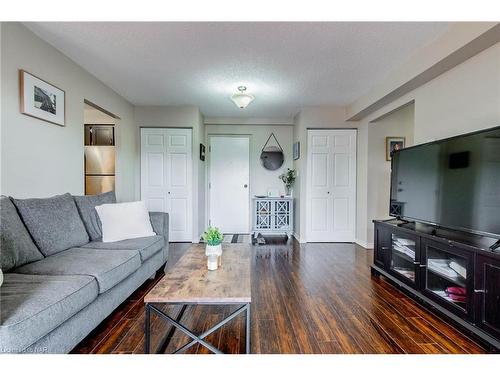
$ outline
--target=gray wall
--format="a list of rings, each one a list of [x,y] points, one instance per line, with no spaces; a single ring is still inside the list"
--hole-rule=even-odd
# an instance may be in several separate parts
[[[89,73],[19,23],[1,23],[1,99],[1,193],[18,197],[41,197],[68,192],[75,194],[84,194],[84,141],[83,137],[84,99],[87,99],[120,117],[116,129],[117,157],[117,172],[116,191],[118,200],[131,200],[135,198],[136,187],[135,176],[135,161],[138,156],[132,106],[125,100]],[[23,69],[66,91],[66,126],[62,127],[21,114],[19,107],[19,69]]]
[[[368,125],[368,196],[367,200],[368,204],[368,239],[373,238],[373,225],[371,225],[371,220],[376,219],[385,219],[389,217],[390,181],[391,169],[391,165],[390,161],[386,161],[386,137],[405,137],[405,142],[407,147],[413,145],[414,121],[414,105],[412,104],[402,108],[379,120]]]
[[[369,123],[391,112],[407,103],[414,101],[414,129],[413,134],[414,144],[418,144],[500,125],[500,59],[500,43],[498,43],[469,59],[426,84],[399,98],[358,122],[360,127],[373,125]],[[364,224],[366,229],[365,238],[370,245],[373,241],[373,225],[370,221],[379,215],[375,206],[385,205],[385,201],[367,198],[366,205],[367,219]],[[365,186],[367,196],[372,194],[368,182]]]
[[[415,143],[424,143],[432,140],[439,139],[500,125],[500,42],[480,53],[416,90],[413,95],[415,100]]]

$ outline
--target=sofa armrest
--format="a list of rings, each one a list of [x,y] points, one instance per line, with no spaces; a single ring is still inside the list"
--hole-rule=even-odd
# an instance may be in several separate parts
[[[169,227],[168,229],[169,222],[169,218],[168,213],[158,212],[151,212],[149,213],[151,222],[154,232],[158,235],[162,235],[165,239],[165,243],[167,244],[169,239]]]

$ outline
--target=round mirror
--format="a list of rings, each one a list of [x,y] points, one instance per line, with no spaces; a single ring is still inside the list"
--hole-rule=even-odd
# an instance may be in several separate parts
[[[261,153],[260,157],[262,166],[266,169],[273,171],[279,169],[283,165],[284,161],[284,156],[283,152],[280,148],[273,146],[267,146]]]

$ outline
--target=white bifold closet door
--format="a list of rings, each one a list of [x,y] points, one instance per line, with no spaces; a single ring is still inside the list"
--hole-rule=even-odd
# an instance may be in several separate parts
[[[193,214],[192,209],[192,130],[181,128],[141,128],[141,199],[146,202],[149,211],[169,212],[169,240],[173,242],[191,242],[193,238],[192,231]]]
[[[336,129],[334,130],[308,130],[307,157],[307,242],[354,242],[355,238],[356,194],[356,129]]]

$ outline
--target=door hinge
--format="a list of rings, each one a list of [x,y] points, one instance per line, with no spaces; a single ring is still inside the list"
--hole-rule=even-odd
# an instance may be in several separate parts
[[[211,189],[211,183],[209,181],[208,186],[208,188]]]
[[[209,144],[208,151],[211,152],[211,146]]]

